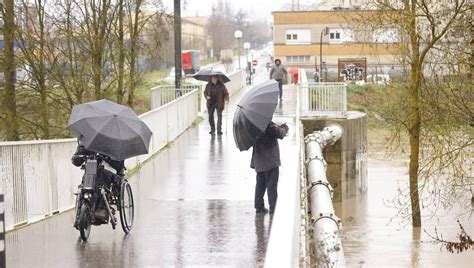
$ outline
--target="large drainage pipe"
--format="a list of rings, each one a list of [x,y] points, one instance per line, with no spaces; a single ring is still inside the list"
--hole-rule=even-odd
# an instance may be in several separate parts
[[[333,190],[326,177],[326,163],[323,157],[323,150],[326,145],[332,145],[342,137],[343,131],[342,127],[338,125],[332,125],[325,128],[321,131],[316,131],[310,134],[305,137],[307,173],[309,188],[311,219],[314,248],[317,267],[336,267],[345,266],[345,261],[341,241],[339,235],[339,230],[341,226],[341,221],[336,216],[332,202]]]

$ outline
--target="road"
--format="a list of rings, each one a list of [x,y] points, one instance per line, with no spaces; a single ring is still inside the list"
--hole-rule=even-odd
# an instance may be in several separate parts
[[[197,126],[187,131],[176,140],[169,149],[165,150],[159,154],[130,179],[136,202],[136,219],[134,229],[126,237],[120,229],[112,230],[110,225],[93,227],[88,243],[81,242],[78,231],[72,227],[73,213],[67,212],[7,234],[7,267],[126,267],[181,266],[195,265],[208,266],[254,267],[263,264],[272,219],[270,215],[254,214],[253,201],[255,174],[249,167],[251,151],[239,152],[234,143],[232,131],[232,116],[238,101],[248,88],[233,95],[230,103],[224,112],[224,136],[212,136],[208,134],[209,130],[207,119]],[[296,165],[297,153],[294,133],[296,104],[296,92],[294,87],[288,86],[285,90],[283,102],[278,107],[273,120],[278,123],[288,122],[290,129],[290,136],[280,142],[283,165],[280,172],[280,180],[293,179],[296,174]],[[268,75],[263,65],[258,65],[255,83],[266,81]]]

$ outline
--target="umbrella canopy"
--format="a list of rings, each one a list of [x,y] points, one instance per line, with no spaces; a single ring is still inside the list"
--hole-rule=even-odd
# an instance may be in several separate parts
[[[216,71],[211,69],[203,69],[196,73],[196,74],[192,76],[197,80],[208,82],[209,82],[212,76],[218,76],[219,80],[223,83],[226,83],[230,81],[230,80],[225,74],[220,71]]]
[[[244,95],[237,106],[233,121],[234,139],[237,146],[240,151],[247,150],[255,144],[258,139],[265,131],[272,118],[278,102],[279,90],[278,82],[273,79],[253,87],[249,92]]]
[[[88,150],[103,154],[120,161],[135,156],[148,153],[149,144],[152,133],[146,124],[128,107],[104,99],[97,101],[91,102],[74,106],[69,120],[68,127],[78,138],[81,144]]]

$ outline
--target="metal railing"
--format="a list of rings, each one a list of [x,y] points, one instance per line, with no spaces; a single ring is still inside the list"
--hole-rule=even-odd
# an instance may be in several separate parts
[[[70,161],[72,155],[75,151],[77,144],[76,139],[60,139],[56,140],[10,142],[0,142],[0,193],[5,193],[5,222],[6,230],[10,230],[19,225],[31,223],[42,219],[47,216],[73,208],[75,203],[74,194],[84,172],[73,166]],[[198,98],[199,90],[194,90],[158,108],[139,116],[153,132],[149,149],[150,154],[127,159],[126,166],[130,169],[138,165],[178,136],[188,128],[196,119],[198,115]]]
[[[301,112],[303,116],[319,116],[341,118],[347,117],[347,87],[346,83],[338,82],[328,82],[308,83],[305,70],[300,68],[299,72],[301,78],[301,82],[299,86],[301,93]]]
[[[182,88],[178,89],[175,88],[174,85],[162,85],[151,88],[151,105],[152,109],[157,108],[186,94],[192,91],[192,90],[199,89],[199,95],[198,93],[199,103],[199,111],[205,111],[205,101],[202,95],[204,89],[206,84],[205,82],[198,82],[198,81],[194,84],[190,84],[182,85]],[[227,75],[231,81],[225,84],[225,85],[229,92],[229,95],[232,95],[236,92],[241,89],[245,86],[245,74],[243,70],[237,70]]]
[[[182,85],[181,89],[177,89],[172,85],[164,85],[156,86],[150,89],[151,91],[151,106],[153,110],[164,105],[196,89],[202,90],[203,84],[189,84],[187,85]]]

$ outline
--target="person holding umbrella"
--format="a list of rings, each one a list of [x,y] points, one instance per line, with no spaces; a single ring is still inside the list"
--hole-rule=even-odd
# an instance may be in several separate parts
[[[257,172],[254,205],[257,213],[265,213],[269,210],[265,208],[263,198],[266,190],[268,194],[270,213],[274,212],[277,200],[277,189],[279,173],[279,166],[281,165],[278,139],[283,139],[287,134],[289,129],[286,123],[280,126],[272,122],[273,114],[278,103],[279,89],[278,81],[270,80],[252,88],[242,99],[237,106],[234,116],[233,124],[234,140],[239,150],[243,151],[253,147],[251,166]]]
[[[254,205],[257,213],[264,213],[268,212],[264,205],[264,196],[266,190],[267,192],[270,213],[274,212],[278,195],[277,190],[279,175],[279,168],[281,165],[278,139],[283,139],[287,134],[289,129],[286,124],[278,125],[272,122],[270,123],[262,136],[257,141],[253,148],[251,163],[251,168],[255,169],[256,173],[256,183]]]
[[[218,75],[212,75],[208,83],[205,88],[204,93],[204,97],[206,98],[209,118],[209,123],[211,129],[209,133],[214,134],[216,129],[215,125],[214,114],[217,110],[217,134],[222,136],[222,113],[225,107],[225,105],[229,100],[229,94],[227,89],[221,80],[220,80]]]

